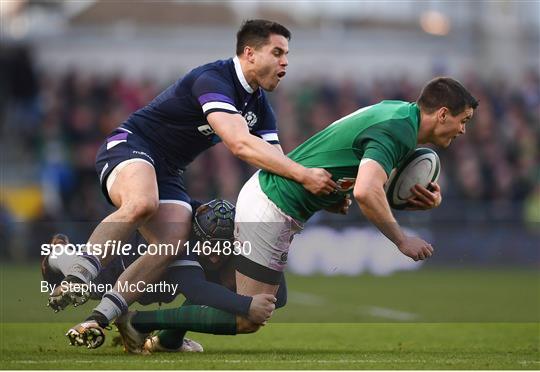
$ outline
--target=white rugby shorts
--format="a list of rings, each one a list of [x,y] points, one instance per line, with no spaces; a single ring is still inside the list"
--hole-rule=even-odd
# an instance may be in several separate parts
[[[281,273],[286,266],[289,248],[295,234],[300,232],[303,228],[302,223],[284,213],[270,200],[262,190],[259,181],[259,172],[256,172],[244,185],[239,195],[236,206],[235,227],[235,238],[243,248],[240,253],[248,259],[261,265]],[[252,247],[250,252],[244,248],[248,246]]]

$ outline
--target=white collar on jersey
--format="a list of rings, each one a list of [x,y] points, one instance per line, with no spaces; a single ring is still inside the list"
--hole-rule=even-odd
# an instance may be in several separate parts
[[[237,76],[243,87],[248,93],[252,94],[254,91],[248,83],[246,79],[242,70],[238,56],[234,56],[233,60],[236,73]]]

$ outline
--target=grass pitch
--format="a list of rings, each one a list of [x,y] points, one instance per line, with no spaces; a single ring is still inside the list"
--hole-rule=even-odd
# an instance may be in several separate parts
[[[69,327],[83,319],[92,310],[93,303],[57,314],[45,308],[46,294],[39,293],[39,272],[36,266],[3,266],[0,275],[0,304],[1,314],[0,337],[1,369],[305,369],[540,369],[540,280],[538,272],[533,270],[460,270],[436,269],[397,274],[382,278],[365,275],[357,277],[302,277],[288,276],[289,298],[286,308],[278,311],[271,323],[254,335],[218,336],[191,333],[187,336],[202,343],[205,349],[203,354],[156,354],[149,356],[127,355],[110,343],[114,332],[109,332],[106,344],[99,349],[89,350],[69,346],[64,334]]]
[[[440,324],[351,324],[347,323],[329,324],[293,324],[281,323],[268,325],[256,335],[218,336],[191,334],[193,338],[202,343],[207,351],[197,354],[156,354],[148,356],[123,355],[120,348],[107,344],[98,349],[88,350],[67,346],[67,339],[59,337],[71,324],[41,324],[8,324],[3,326],[2,368],[7,369],[249,369],[538,369],[540,365],[538,350],[538,324]]]

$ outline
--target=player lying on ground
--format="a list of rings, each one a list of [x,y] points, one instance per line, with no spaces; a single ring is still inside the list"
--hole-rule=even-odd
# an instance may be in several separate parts
[[[254,331],[256,325],[265,322],[270,316],[275,306],[284,306],[286,299],[286,287],[284,278],[276,300],[272,295],[242,296],[235,294],[234,265],[231,255],[196,252],[192,250],[181,255],[170,266],[162,280],[168,284],[178,284],[178,291],[143,293],[138,302],[144,305],[155,303],[170,303],[181,292],[187,299],[181,308],[155,312],[142,312],[133,319],[136,326],[141,329],[162,329],[155,324],[161,324],[172,330],[161,332],[152,338],[146,346],[148,351],[202,351],[202,346],[183,337],[187,331],[222,334],[248,333]],[[192,234],[199,241],[221,242],[233,240],[234,206],[226,201],[214,200],[196,209],[193,225]],[[95,320],[90,319],[69,330],[67,335],[72,345],[94,348],[99,347],[105,340],[104,325],[100,326]],[[91,288],[100,288],[97,284],[114,285],[124,270],[139,256],[130,254],[126,256],[118,257],[99,274]],[[73,256],[65,254],[52,257],[45,257],[42,263],[42,275],[49,283],[59,285],[63,277],[63,271],[68,267]],[[57,236],[53,239],[53,244],[68,244],[67,237]],[[101,299],[103,292],[89,293],[92,299]],[[218,213],[224,218],[216,218]]]
[[[319,210],[341,204],[344,208],[349,202],[344,196],[351,191],[365,216],[405,255],[415,260],[424,260],[433,254],[433,247],[422,239],[405,235],[393,216],[386,197],[384,186],[391,171],[420,143],[430,143],[443,147],[449,146],[453,139],[465,133],[465,125],[471,118],[479,102],[457,81],[450,78],[438,78],[429,82],[423,89],[417,102],[385,101],[358,110],[338,120],[300,145],[287,156],[306,167],[321,167],[330,172],[338,186],[331,195],[317,196],[307,193],[298,183],[265,171],[257,172],[242,188],[236,205],[235,236],[239,242],[251,242],[252,254],[239,256],[236,277],[237,293],[250,296],[261,293],[275,294],[279,287],[279,281],[286,264],[289,246],[295,234],[301,230],[308,219]],[[414,186],[409,204],[413,209],[429,209],[439,206],[442,198],[439,185],[433,183],[431,191],[419,185]]]
[[[98,151],[96,162],[96,168],[104,196],[118,209],[99,223],[87,241],[93,254],[82,256],[66,272],[66,281],[73,283],[88,283],[113,259],[109,251],[106,255],[95,252],[109,241],[126,241],[137,229],[149,244],[187,242],[190,233],[192,209],[189,204],[190,198],[184,186],[184,170],[201,153],[221,141],[237,157],[258,168],[265,169],[296,181],[314,194],[329,194],[336,185],[324,169],[307,168],[296,163],[284,155],[279,144],[275,116],[264,91],[273,91],[285,75],[288,64],[288,44],[291,34],[283,25],[265,20],[249,20],[244,23],[237,34],[236,55],[232,58],[199,66],[170,86],[144,107],[130,115],[128,119],[110,134]],[[159,255],[145,255],[140,257],[121,275],[120,282],[133,285],[140,281],[152,283],[161,277],[176,253],[165,252]],[[129,305],[138,299],[139,293],[116,286],[106,294],[98,307],[104,316],[96,321],[107,322],[127,311]],[[87,300],[83,293],[60,289],[50,300],[78,304]]]

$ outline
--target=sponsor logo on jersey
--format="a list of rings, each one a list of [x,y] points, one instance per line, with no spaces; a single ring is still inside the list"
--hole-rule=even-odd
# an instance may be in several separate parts
[[[344,177],[342,177],[336,181],[338,191],[342,192],[346,192],[349,191],[354,188],[356,178]]]
[[[133,150],[132,153],[134,154],[141,155],[148,158],[152,163],[153,165],[154,163],[154,161],[151,156],[150,156],[146,153],[141,151]]]
[[[197,127],[198,131],[203,135],[207,136],[210,141],[214,144],[221,142],[221,138],[215,134],[215,132],[211,126],[207,124],[205,124]]]
[[[206,136],[207,136],[211,135],[215,133],[213,129],[210,125],[206,124],[204,125],[198,126],[197,128],[200,133]]]
[[[283,252],[280,257],[279,262],[279,264],[286,264],[287,262],[288,256],[288,252]]]

